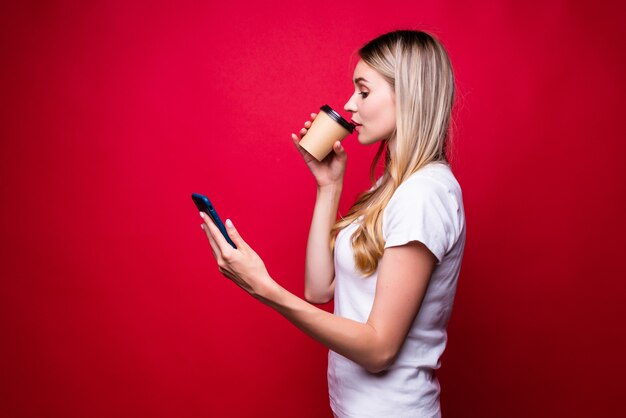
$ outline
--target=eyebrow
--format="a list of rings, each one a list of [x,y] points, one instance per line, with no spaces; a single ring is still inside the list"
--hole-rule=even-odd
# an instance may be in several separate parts
[[[359,77],[354,79],[354,84],[357,84],[359,82],[364,82],[369,83],[369,81],[362,77]]]

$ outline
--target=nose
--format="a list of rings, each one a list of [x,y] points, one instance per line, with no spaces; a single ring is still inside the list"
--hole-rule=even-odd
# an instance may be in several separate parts
[[[358,94],[355,92],[349,99],[344,106],[344,110],[349,112],[351,113],[355,113],[357,110],[355,99],[355,95]]]

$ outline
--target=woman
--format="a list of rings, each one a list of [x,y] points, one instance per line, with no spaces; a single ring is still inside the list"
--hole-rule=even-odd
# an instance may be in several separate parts
[[[360,59],[354,70],[354,92],[345,106],[357,127],[359,143],[366,145],[379,142],[380,146],[370,174],[385,151],[385,171],[370,190],[361,195],[346,216],[335,223],[347,156],[340,142],[336,142],[330,155],[320,163],[300,147],[295,133],[292,138],[317,182],[318,192],[307,246],[305,280],[305,298],[312,303],[326,303],[334,297],[335,313],[330,314],[286,291],[271,278],[262,261],[240,236],[230,221],[226,221],[228,233],[238,248],[233,250],[210,219],[202,214],[203,226],[221,272],[256,298],[280,313],[300,329],[329,348],[328,380],[331,406],[336,417],[440,417],[439,386],[434,373],[446,343],[446,329],[452,307],[465,241],[465,220],[460,187],[447,163],[446,152],[454,93],[454,77],[446,51],[434,37],[421,31],[396,31],[371,40],[359,52]],[[306,122],[299,136],[305,135],[311,122]]]

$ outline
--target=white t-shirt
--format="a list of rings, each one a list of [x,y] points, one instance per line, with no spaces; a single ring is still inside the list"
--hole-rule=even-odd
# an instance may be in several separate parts
[[[433,371],[441,366],[439,360],[445,348],[447,337],[446,329],[450,317],[465,244],[465,220],[461,189],[448,165],[443,163],[431,163],[416,172],[398,187],[383,213],[382,230],[386,248],[403,245],[412,241],[420,241],[435,255],[438,260],[419,311],[411,327],[406,340],[393,364],[385,371],[375,374],[333,351],[329,351],[328,376],[330,403],[335,415],[341,418],[391,417],[395,418],[414,417],[440,417],[439,395],[440,387]],[[335,249],[335,275],[334,314],[365,323],[369,316],[374,300],[378,271],[367,277],[360,276],[355,266],[350,238],[357,226],[355,222],[338,233]]]

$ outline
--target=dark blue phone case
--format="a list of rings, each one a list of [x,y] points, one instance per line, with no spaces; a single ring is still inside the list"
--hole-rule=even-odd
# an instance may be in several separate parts
[[[224,237],[231,246],[236,249],[237,247],[228,235],[225,227],[219,216],[210,201],[207,197],[201,194],[196,193],[192,193],[192,199],[199,210],[209,215],[213,221],[217,226],[221,232]]]

